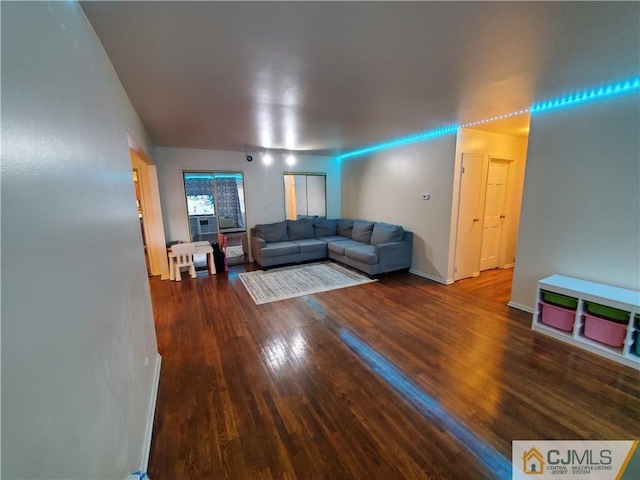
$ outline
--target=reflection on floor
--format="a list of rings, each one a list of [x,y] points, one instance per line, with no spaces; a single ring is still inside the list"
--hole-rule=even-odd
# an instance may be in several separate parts
[[[466,426],[455,418],[432,397],[423,391],[408,377],[382,355],[370,347],[347,329],[342,328],[339,333],[340,337],[363,361],[367,365],[409,403],[427,419],[443,430],[449,432],[460,444],[464,448],[480,460],[493,475],[496,480],[508,480],[512,478],[511,474],[512,470],[510,461],[477,436]]]

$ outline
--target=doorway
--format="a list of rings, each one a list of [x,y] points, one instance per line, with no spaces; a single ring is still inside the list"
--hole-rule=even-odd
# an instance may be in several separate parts
[[[169,279],[169,273],[165,237],[156,164],[152,161],[131,135],[127,132],[127,138],[132,170],[136,170],[137,184],[134,180],[136,198],[138,202],[138,213],[142,220],[143,236],[148,271],[154,276],[161,275],[161,279]]]
[[[514,186],[514,160],[495,156],[472,153],[463,153],[461,165],[453,280],[457,281],[466,278],[479,276],[482,271],[498,268],[508,268],[513,266],[513,258],[509,259],[515,252],[515,240],[508,237],[516,234],[511,230],[512,221],[517,227],[517,220],[509,217],[519,214],[519,209],[513,206],[515,193]]]
[[[146,267],[148,276],[152,276],[151,269],[151,264],[149,256],[149,252],[146,232],[144,224],[144,210],[142,206],[141,181],[141,175],[139,169],[135,168],[132,171],[136,200],[138,215],[140,223]]]
[[[311,216],[326,217],[326,174],[322,173],[284,173],[285,201],[285,218],[288,220],[295,220],[301,217]]]

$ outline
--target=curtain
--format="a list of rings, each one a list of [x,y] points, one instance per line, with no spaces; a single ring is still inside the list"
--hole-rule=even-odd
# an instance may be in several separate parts
[[[230,217],[234,219],[234,227],[245,227],[243,217],[241,211],[240,202],[236,180],[233,178],[215,178],[216,194],[216,200],[215,198],[216,209],[220,222],[220,217]]]
[[[205,195],[213,196],[213,178],[194,177],[185,177],[185,185],[186,195],[190,196]]]

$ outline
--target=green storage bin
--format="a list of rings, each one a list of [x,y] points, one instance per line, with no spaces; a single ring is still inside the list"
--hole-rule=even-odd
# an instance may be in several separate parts
[[[552,292],[541,290],[543,300],[547,303],[558,306],[575,310],[577,309],[578,300],[575,298],[567,296]]]
[[[627,323],[629,319],[630,312],[602,305],[597,303],[589,302],[585,301],[587,311],[591,314],[605,319],[619,323]]]

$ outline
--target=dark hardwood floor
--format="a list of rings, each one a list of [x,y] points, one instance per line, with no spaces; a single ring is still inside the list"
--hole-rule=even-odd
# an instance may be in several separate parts
[[[417,410],[361,359],[343,340],[346,331],[390,361],[458,424],[471,431],[479,441],[510,461],[512,439],[636,439],[640,437],[640,377],[639,372],[530,331],[530,314],[506,307],[511,271],[484,272],[479,278],[444,286],[407,273],[386,275],[370,284],[256,306],[236,275],[254,266],[246,265],[212,277],[201,271],[196,279],[185,277],[181,283],[150,279],[162,369],[148,474],[153,479],[406,479],[410,478],[461,479],[493,478],[497,477],[448,424]]]

